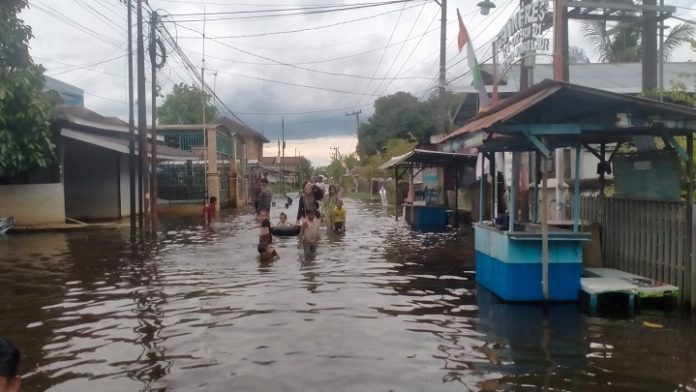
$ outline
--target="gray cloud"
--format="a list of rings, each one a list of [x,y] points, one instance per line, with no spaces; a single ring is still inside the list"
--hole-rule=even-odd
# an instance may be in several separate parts
[[[433,89],[438,70],[439,38],[439,7],[434,3],[407,2],[401,14],[401,4],[344,12],[264,18],[217,21],[213,12],[280,8],[261,1],[249,1],[252,5],[244,6],[230,0],[216,0],[205,4],[206,13],[211,13],[205,27],[206,37],[220,37],[206,40],[206,79],[225,103],[247,123],[272,139],[280,137],[280,113],[286,113],[286,138],[308,139],[324,136],[354,135],[356,118],[343,115],[354,108],[362,110],[361,120],[370,117],[375,96],[344,93],[351,92],[384,95],[406,90],[417,96],[425,96]],[[125,54],[125,6],[117,0],[82,1],[68,0],[31,0],[32,9],[23,12],[22,17],[32,26],[36,38],[31,41],[31,53],[48,69],[48,74],[86,90],[86,106],[105,115],[115,115],[127,120],[127,85],[125,57],[97,64],[102,61]],[[516,0],[496,0],[497,9],[488,17],[480,16],[473,2],[450,3],[448,30],[448,79],[469,72],[464,54],[458,53],[456,46],[457,27],[455,9],[458,5],[482,61],[490,55],[490,41],[517,5]],[[194,65],[200,68],[203,48],[199,32],[203,30],[203,22],[164,23]],[[158,76],[163,93],[168,93],[175,82],[192,83],[194,79],[175,56],[170,55],[168,63]],[[173,14],[203,12],[203,1],[150,0],[151,7]],[[393,82],[324,74],[273,63],[267,59],[328,72],[383,78],[392,65],[387,76],[392,78],[400,68],[399,77],[425,77],[430,79],[398,79]],[[357,18],[369,18],[361,21],[296,33],[243,38],[238,36],[311,28]],[[571,44],[583,47],[593,56],[575,24],[571,29]],[[676,53],[675,60],[693,58],[693,52],[683,49]],[[696,11],[681,8],[676,14],[696,20]],[[667,3],[693,8],[692,0],[674,0]],[[452,85],[453,90],[470,82],[465,76]],[[308,4],[307,0],[283,1],[287,6]],[[419,36],[432,29],[422,38],[400,43],[409,37]],[[297,86],[304,85],[341,91],[328,91]],[[83,65],[82,69],[74,70],[64,64]],[[393,31],[392,47],[384,49]],[[332,62],[325,60],[346,57]],[[316,5],[327,3],[315,0]],[[291,83],[296,86],[271,82]]]

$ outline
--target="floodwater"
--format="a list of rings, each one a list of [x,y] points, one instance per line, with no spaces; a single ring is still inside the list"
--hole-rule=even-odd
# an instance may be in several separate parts
[[[114,231],[0,236],[0,335],[11,337],[26,355],[21,366],[26,391],[406,391],[535,390],[596,391],[634,390],[655,391],[696,390],[696,324],[683,312],[644,311],[633,318],[586,317],[575,304],[536,305],[499,303],[489,292],[476,286],[471,231],[454,234],[423,234],[411,232],[376,203],[347,200],[348,232],[333,239],[324,234],[315,261],[303,262],[295,239],[276,239],[280,259],[270,264],[260,264],[256,252],[257,233],[249,213],[224,214],[212,230],[203,228],[197,218],[164,219],[159,240],[131,245],[126,232]]]

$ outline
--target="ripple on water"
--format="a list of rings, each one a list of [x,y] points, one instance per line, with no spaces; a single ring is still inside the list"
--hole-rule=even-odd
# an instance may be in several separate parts
[[[304,262],[295,238],[276,238],[274,244],[281,256],[276,262],[260,264],[258,260],[253,218],[247,212],[222,215],[212,228],[202,227],[198,218],[163,218],[158,240],[131,244],[126,233],[52,234],[0,238],[0,245],[11,262],[0,262],[0,292],[6,305],[0,308],[0,331],[18,341],[24,352],[23,368],[26,390],[75,391],[79,390],[142,391],[393,390],[537,390],[543,387],[566,391],[630,389],[657,390],[689,389],[695,385],[691,347],[696,343],[691,322],[679,316],[650,313],[645,319],[665,326],[660,330],[644,328],[642,320],[608,320],[583,316],[575,304],[555,304],[545,309],[536,305],[503,303],[476,285],[471,231],[438,234],[411,232],[379,205],[347,199],[348,232],[341,236],[323,235],[315,261]]]

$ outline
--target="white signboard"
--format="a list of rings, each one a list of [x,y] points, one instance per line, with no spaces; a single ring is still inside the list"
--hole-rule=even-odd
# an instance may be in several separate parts
[[[539,0],[526,5],[517,10],[508,20],[501,31],[498,34],[495,40],[497,55],[502,60],[499,62],[501,70],[505,70],[511,65],[528,55],[533,53],[540,54],[550,54],[553,49],[551,43],[551,39],[546,33],[550,26],[544,25],[544,21],[548,21],[551,14],[549,0]]]

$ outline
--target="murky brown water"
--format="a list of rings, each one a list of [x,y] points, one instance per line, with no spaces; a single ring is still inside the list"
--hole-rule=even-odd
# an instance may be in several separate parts
[[[250,215],[226,215],[213,230],[202,228],[198,219],[164,220],[160,241],[132,246],[125,232],[105,232],[0,236],[0,333],[17,341],[26,356],[22,366],[27,391],[392,391],[533,390],[636,390],[655,391],[696,390],[696,323],[680,312],[645,311],[633,319],[586,318],[574,303],[548,306],[502,304],[476,285],[471,234],[415,234],[396,222],[378,205],[348,200],[349,224],[345,237],[323,239],[315,262],[302,263],[295,239],[278,241],[280,260],[261,266],[256,255],[257,232],[249,229],[253,221]],[[644,326],[644,321],[661,324],[659,329]]]

